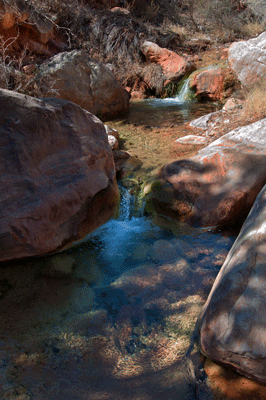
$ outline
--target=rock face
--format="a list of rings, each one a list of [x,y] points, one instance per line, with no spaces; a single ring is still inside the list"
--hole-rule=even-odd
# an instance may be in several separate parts
[[[220,68],[210,68],[200,72],[194,72],[192,80],[190,86],[195,92],[195,94],[198,100],[203,101],[208,100],[213,101],[217,101],[222,99],[224,90],[225,82],[225,78],[223,70]]]
[[[56,52],[60,51],[57,47],[64,47],[63,43],[56,45],[54,39],[56,36],[54,29],[54,25],[50,20],[28,6],[24,0],[10,0],[9,2],[5,1],[0,4],[0,32],[2,39],[8,46],[8,50],[13,50],[19,52],[26,48],[32,53],[48,57],[51,57],[54,51]]]
[[[176,53],[165,48],[162,48],[153,42],[145,41],[142,46],[141,50],[145,56],[146,60],[150,62],[159,64],[162,68],[164,74],[167,81],[178,81],[187,73],[192,71],[195,67],[193,61],[180,56]]]
[[[83,237],[111,216],[116,206],[118,194],[113,157],[104,126],[98,119],[75,104],[60,99],[38,99],[5,90],[0,90],[0,101],[3,106],[0,113],[1,147],[1,192],[0,201],[1,207],[0,230],[0,260],[5,260],[43,254],[53,252]]]
[[[37,41],[44,45],[48,43],[49,40],[53,38],[53,31],[54,26],[52,22],[47,19],[44,19],[41,15],[36,12],[31,12],[24,24],[24,27],[27,28],[32,31],[33,34]]]
[[[233,130],[198,152],[196,156],[171,163],[163,167],[159,173],[157,182],[153,184],[149,195],[156,207],[162,212],[171,214],[178,219],[198,226],[209,227],[221,227],[243,222],[261,188],[266,182],[266,118],[253,124]]]
[[[245,41],[236,42],[231,45],[229,49],[228,55],[228,59],[231,69],[233,70],[237,77],[244,87],[249,88],[253,86],[254,84],[258,84],[266,78],[266,32],[264,32],[256,38]]]
[[[101,63],[91,58],[85,52],[75,50],[71,52],[65,52],[58,54],[42,65],[39,76],[35,79],[41,89],[42,95],[47,96],[60,98],[71,101],[94,114],[97,114],[102,117],[113,116],[128,111],[129,105],[129,96],[126,90],[122,88],[110,70]]]
[[[0,7],[0,23],[3,29],[6,30],[11,28],[17,23],[23,23],[30,15],[30,11],[24,0],[11,0],[7,2],[5,1],[1,2]]]
[[[250,213],[224,263],[216,279],[202,312],[200,323],[200,343],[202,352],[212,359],[237,369],[242,374],[266,384],[266,329],[265,312],[266,306],[265,285],[266,281],[265,264],[266,240],[266,186],[264,186],[254,204]]]

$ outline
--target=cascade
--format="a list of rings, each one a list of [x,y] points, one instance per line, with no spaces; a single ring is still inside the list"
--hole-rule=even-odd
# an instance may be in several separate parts
[[[133,193],[133,195],[130,191],[130,190],[123,188],[125,187],[120,186],[120,204],[119,208],[118,217],[117,219],[121,221],[129,221],[133,218],[139,218],[143,216],[144,214],[145,202],[136,195],[138,194]]]
[[[175,100],[179,103],[184,103],[192,100],[193,96],[193,93],[189,86],[189,78],[188,78],[184,80],[177,95],[175,96]]]

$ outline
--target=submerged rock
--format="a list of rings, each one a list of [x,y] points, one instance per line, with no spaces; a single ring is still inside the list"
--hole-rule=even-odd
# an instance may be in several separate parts
[[[164,166],[158,174],[158,178],[153,185],[148,196],[159,211],[171,215],[175,218],[193,225],[219,228],[237,223],[241,224],[245,219],[256,197],[266,181],[266,153],[265,149],[266,139],[266,118],[253,124],[236,129],[230,132],[198,152],[196,156],[186,159],[176,161]]]
[[[0,90],[0,101],[3,106],[0,115],[1,145],[1,161],[0,174],[1,186],[0,203],[1,207],[0,230],[0,260],[5,260],[54,252],[81,238],[107,220],[115,210],[118,194],[113,157],[104,126],[96,117],[74,104],[64,100],[54,99],[38,99],[5,90]]]
[[[203,309],[200,321],[200,343],[202,352],[209,357],[214,360],[234,368],[241,373],[262,383],[266,384],[266,341],[266,330],[265,311],[266,307],[265,286],[266,279],[265,266],[266,238],[266,186],[264,186],[254,204],[250,213],[224,263],[216,279],[207,301]]]
[[[65,52],[58,54],[42,65],[39,75],[36,78],[35,82],[40,88],[42,95],[46,97],[56,97],[71,101],[79,105],[92,113],[101,117],[111,117],[129,110],[129,95],[125,89],[120,85],[111,71],[102,63],[88,56],[85,52],[74,50],[71,52]]]

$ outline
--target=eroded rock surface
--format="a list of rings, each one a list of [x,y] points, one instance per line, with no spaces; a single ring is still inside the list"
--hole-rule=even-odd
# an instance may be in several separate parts
[[[202,313],[200,324],[200,342],[203,353],[214,360],[232,367],[245,375],[266,384],[266,344],[265,340],[266,334],[265,311],[266,307],[265,288],[266,277],[265,272],[266,230],[266,189],[265,185],[256,200],[248,217],[226,259],[224,264],[217,277]]]
[[[56,53],[66,46],[60,40],[57,46],[56,41],[57,34],[55,31],[53,22],[43,14],[29,7],[27,3],[23,0],[12,0],[0,2],[0,34],[2,38],[3,45],[2,46],[6,57],[10,50],[16,52],[20,52],[24,49],[36,55],[41,55],[46,57],[51,57],[56,51]],[[25,58],[25,54],[20,56]]]
[[[68,244],[81,238],[111,216],[116,205],[118,194],[113,157],[104,126],[98,119],[75,104],[60,99],[37,99],[6,90],[0,90],[0,99],[2,106],[0,116],[1,144],[1,165],[0,169],[1,189],[0,202],[1,206],[0,229],[0,260],[45,254],[61,248]]]
[[[162,212],[171,214],[180,220],[203,227],[221,227],[235,223],[240,224],[244,221],[258,194],[266,181],[266,154],[265,150],[266,118],[250,125],[235,129],[198,152],[196,156],[187,159],[179,160],[164,166],[158,175],[158,180],[153,185],[149,195],[156,207]]]
[[[118,82],[111,71],[100,62],[89,57],[85,52],[75,50],[71,52],[65,52],[58,54],[42,65],[39,76],[35,79],[41,90],[43,96],[62,98],[73,102],[94,114],[98,114],[100,117],[107,116],[111,117],[129,110],[129,96],[127,92]]]

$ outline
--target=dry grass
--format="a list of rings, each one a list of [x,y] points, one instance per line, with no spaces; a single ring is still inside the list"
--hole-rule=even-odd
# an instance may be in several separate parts
[[[242,112],[242,117],[247,121],[252,121],[261,119],[266,117],[266,82],[264,82],[259,85],[257,85],[251,89],[248,93],[246,97],[246,99]]]
[[[264,23],[257,21],[253,22],[250,22],[244,25],[244,31],[246,36],[249,37],[254,37],[258,35],[264,31],[265,30],[265,26]]]
[[[251,18],[252,14],[250,10],[239,13],[231,8],[229,0],[185,0],[181,1],[161,0],[133,0],[129,5],[130,14],[123,14],[110,11],[110,1],[106,0],[99,2],[103,5],[94,10],[93,6],[98,2],[87,0],[27,0],[27,4],[36,10],[49,20],[53,21],[58,38],[63,38],[68,45],[68,49],[82,49],[89,53],[92,57],[102,62],[111,64],[112,70],[121,84],[132,86],[136,80],[143,82],[148,86],[148,95],[159,96],[165,95],[163,76],[159,67],[147,66],[143,55],[140,50],[142,41],[148,40],[156,43],[160,46],[179,52],[198,52],[207,47],[213,42],[227,42],[237,37],[248,37],[256,35],[263,29],[263,21],[257,14]],[[16,70],[10,82],[10,74],[1,73],[3,83],[8,79],[7,87],[26,92],[29,86],[28,82],[31,78],[23,73],[21,61],[12,60],[12,66]],[[0,44],[0,62],[6,68],[10,63],[6,51],[8,43]],[[107,8],[102,9],[105,3]]]

